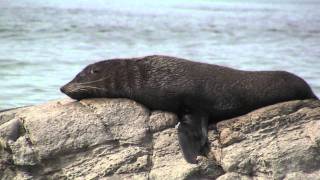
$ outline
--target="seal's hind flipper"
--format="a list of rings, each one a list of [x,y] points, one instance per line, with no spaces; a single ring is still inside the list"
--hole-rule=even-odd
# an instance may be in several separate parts
[[[178,128],[178,134],[179,142],[183,155],[187,162],[192,163],[197,163],[196,159],[198,155],[201,155],[202,149],[206,144],[207,146],[207,136],[208,118],[205,114],[198,113],[194,114],[184,115]]]

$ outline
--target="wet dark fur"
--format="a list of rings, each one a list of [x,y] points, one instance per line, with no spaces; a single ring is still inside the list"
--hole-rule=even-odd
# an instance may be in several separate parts
[[[163,56],[148,56],[143,58],[121,59],[113,59],[99,62],[89,65],[82,71],[70,82],[61,88],[61,91],[65,93],[72,98],[79,100],[85,98],[99,97],[122,98],[129,98],[141,103],[151,109],[170,111],[176,113],[179,117],[182,123],[179,128],[179,139],[185,156],[188,162],[195,162],[195,157],[198,155],[201,148],[206,142],[207,124],[215,123],[221,120],[230,118],[241,115],[258,108],[280,102],[299,99],[317,98],[304,80],[290,73],[283,71],[242,71],[220,66],[190,61],[178,58]],[[192,141],[196,144],[187,149],[188,143]],[[186,129],[189,131],[196,131],[188,135]]]

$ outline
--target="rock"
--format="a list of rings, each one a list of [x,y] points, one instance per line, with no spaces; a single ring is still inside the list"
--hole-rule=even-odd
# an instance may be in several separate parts
[[[180,150],[175,126],[178,122],[176,116],[172,113],[157,111],[151,112],[143,106],[131,100],[123,99],[90,99],[79,101],[66,99],[51,102],[41,105],[21,108],[0,112],[0,179],[217,179],[221,180],[236,179],[316,179],[320,177],[320,101],[314,100],[294,101],[286,102],[262,108],[243,116],[219,122],[216,130],[209,131],[209,147],[207,157],[198,157],[198,164],[189,164],[184,160]]]
[[[315,171],[311,173],[298,172],[288,173],[284,179],[285,180],[320,180],[320,171]]]
[[[311,173],[320,170],[320,101],[312,100],[307,100],[303,101],[295,101],[287,102],[263,108],[255,111],[248,114],[231,120],[218,123],[217,127],[220,132],[225,132],[220,140],[222,148],[222,157],[220,161],[223,168],[226,172],[233,172],[242,175],[248,175],[252,177],[267,179],[283,179],[288,174],[295,172],[306,172]],[[227,138],[229,133],[233,138]]]
[[[227,172],[229,173],[225,173],[224,175],[218,177],[217,180],[246,180],[257,179],[255,178],[251,178],[247,176],[241,175],[237,173],[231,172]]]

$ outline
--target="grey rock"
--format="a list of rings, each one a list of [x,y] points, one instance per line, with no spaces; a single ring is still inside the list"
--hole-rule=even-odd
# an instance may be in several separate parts
[[[90,99],[79,101],[65,99],[50,102],[41,105],[21,108],[0,112],[0,179],[217,179],[221,180],[236,179],[254,179],[258,180],[271,179],[319,179],[320,165],[320,101],[314,100],[294,101],[282,103],[262,108],[243,116],[217,123],[217,131],[209,131],[208,135],[210,148],[207,157],[198,157],[198,164],[189,164],[184,160],[180,150],[175,126],[178,122],[175,114],[158,111],[151,112],[143,106],[131,100],[125,99]]]
[[[312,172],[320,170],[320,148],[319,144],[320,134],[320,101],[312,100],[305,100],[303,101],[292,101],[266,107],[255,111],[243,116],[230,120],[221,122],[217,125],[220,132],[220,141],[222,145],[221,165],[226,172],[232,172],[244,175],[248,175],[254,177],[266,177],[266,179],[283,179],[288,174],[294,172]]]
[[[217,180],[249,180],[254,179],[247,176],[241,175],[237,173],[231,172],[229,172],[223,175],[218,177]]]
[[[155,111],[150,115],[149,124],[150,130],[152,133],[161,131],[168,128],[175,126],[178,122],[177,116],[175,114],[166,112],[159,111]]]
[[[284,179],[285,180],[320,180],[320,171],[315,171],[311,173],[299,172],[288,173]]]

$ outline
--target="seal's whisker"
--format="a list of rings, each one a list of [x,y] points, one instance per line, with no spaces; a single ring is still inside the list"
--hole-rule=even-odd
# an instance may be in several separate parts
[[[88,89],[103,90],[108,90],[106,88],[102,88],[91,86],[84,86],[80,85],[80,86],[77,87],[79,88],[75,88],[67,92],[72,93],[76,91],[81,92],[87,92],[88,90]]]
[[[101,81],[106,79],[109,77],[103,77],[97,80],[87,82],[81,83],[76,83],[76,85],[79,85],[88,84]]]
[[[87,88],[95,89],[102,90],[108,90],[106,88],[102,88],[91,86],[82,86],[80,87],[84,89]]]
[[[68,92],[70,92],[71,93],[76,91],[81,92],[88,92],[86,91],[88,90],[83,87],[78,87],[80,88],[75,88]]]

